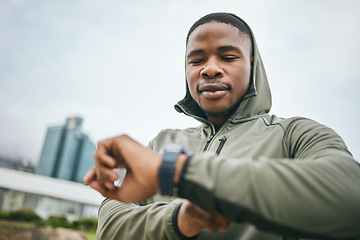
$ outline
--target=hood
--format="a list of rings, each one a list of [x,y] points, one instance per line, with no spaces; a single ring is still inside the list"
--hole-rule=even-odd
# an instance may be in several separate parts
[[[258,49],[254,35],[251,29],[246,22],[241,19],[249,28],[251,33],[252,42],[253,50],[253,62],[252,71],[250,77],[251,79],[249,88],[247,92],[244,96],[239,102],[237,107],[233,114],[229,117],[228,121],[236,122],[241,121],[241,122],[249,120],[258,117],[258,116],[269,112],[271,108],[271,93],[263,63]],[[204,122],[207,118],[206,116],[199,106],[191,96],[188,85],[186,80],[186,93],[185,97],[181,100],[174,106],[177,111],[193,117],[200,121]]]

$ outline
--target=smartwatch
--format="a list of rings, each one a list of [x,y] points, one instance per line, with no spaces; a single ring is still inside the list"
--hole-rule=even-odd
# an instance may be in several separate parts
[[[176,144],[170,144],[165,147],[163,153],[163,159],[159,169],[159,184],[160,192],[162,195],[173,196],[177,197],[178,190],[178,186],[174,184],[175,165],[178,157],[178,155],[183,153],[187,155],[186,151],[185,150],[182,145]]]

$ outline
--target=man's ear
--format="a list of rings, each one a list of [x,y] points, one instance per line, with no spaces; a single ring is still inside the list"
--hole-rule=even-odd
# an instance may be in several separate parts
[[[253,67],[253,56],[251,56],[250,59],[251,71]]]

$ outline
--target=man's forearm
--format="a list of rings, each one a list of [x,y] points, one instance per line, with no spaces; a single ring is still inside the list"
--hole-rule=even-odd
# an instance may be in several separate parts
[[[115,200],[106,199],[102,204],[99,210],[99,216],[97,234],[98,239],[110,240],[113,239],[134,239],[138,240],[159,239],[178,239],[176,234],[172,225],[172,215],[175,208],[182,201],[178,200],[175,200],[169,203],[160,202],[142,206],[137,205],[133,203],[122,203]]]

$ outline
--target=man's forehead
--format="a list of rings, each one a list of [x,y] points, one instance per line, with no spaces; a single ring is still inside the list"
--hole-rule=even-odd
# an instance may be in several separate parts
[[[203,39],[207,37],[208,34],[212,34],[210,35],[215,36],[221,37],[226,32],[228,36],[231,32],[234,37],[239,37],[241,36],[240,31],[239,29],[232,25],[231,24],[216,22],[212,22],[206,23],[197,27],[190,35],[189,38],[189,42],[192,41],[196,40],[198,41]]]
[[[220,51],[225,51],[234,50],[245,47],[249,48],[249,38],[247,38],[241,33],[239,29],[229,24],[216,22],[211,22],[202,25],[193,31],[189,37],[187,48],[187,54],[193,51],[201,50],[206,44],[210,44],[216,47]]]

